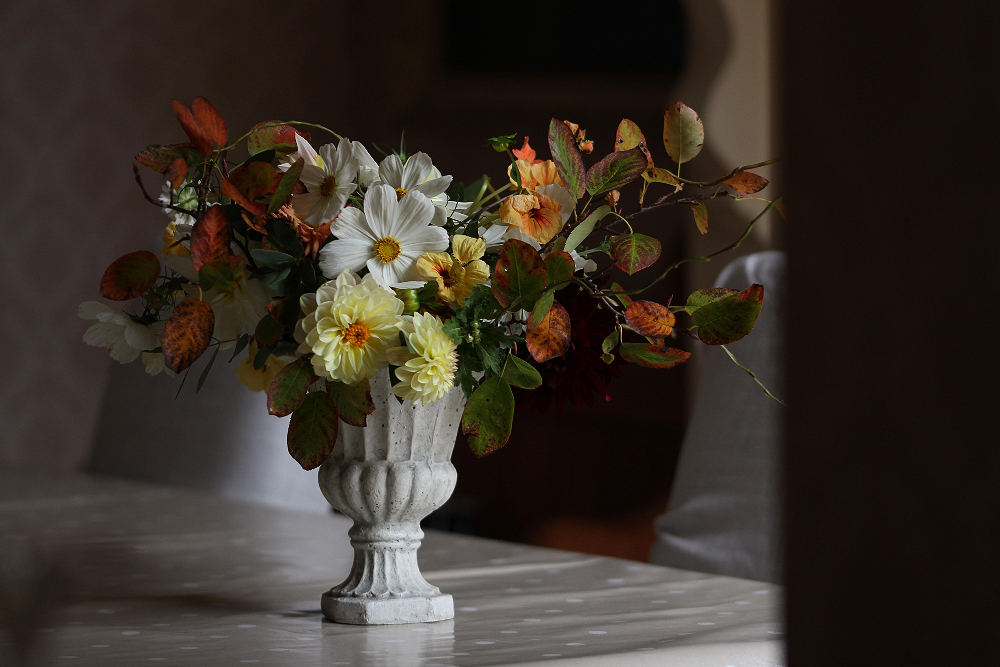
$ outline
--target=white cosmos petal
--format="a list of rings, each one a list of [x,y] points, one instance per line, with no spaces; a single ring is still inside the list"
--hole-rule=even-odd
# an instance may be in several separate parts
[[[403,165],[399,157],[393,154],[383,159],[379,166],[379,175],[381,182],[388,185],[395,189],[401,187],[403,172]]]
[[[151,350],[157,347],[158,341],[156,335],[145,326],[129,321],[126,325],[124,331],[124,337],[127,343],[132,347],[141,351]]]
[[[396,238],[401,240],[407,236],[410,229],[418,229],[430,224],[434,215],[434,206],[422,193],[415,191],[404,196],[398,203],[399,208],[392,235]]]
[[[303,158],[306,166],[315,166],[319,167],[318,155],[314,148],[302,137],[297,133],[295,133],[295,138],[299,156]]]
[[[396,262],[389,264],[385,264],[373,257],[367,260],[367,266],[372,276],[378,284],[384,287],[393,287],[398,280],[397,273],[395,269]]]
[[[372,250],[372,241],[367,239],[363,240],[353,239],[338,239],[328,243],[321,248],[318,254],[318,264],[321,271],[327,278],[336,278],[346,269],[357,271],[361,270],[371,256]]]
[[[447,222],[447,213],[445,207],[441,206],[435,206],[433,218],[431,222],[433,225],[440,226],[444,226]]]
[[[378,238],[369,225],[364,212],[355,207],[349,207],[342,210],[340,214],[331,227],[331,231],[336,238],[364,240],[370,244],[374,243]]]
[[[86,344],[98,347],[109,347],[119,340],[123,340],[124,328],[120,325],[108,322],[99,322],[90,326],[85,333],[83,339]]]
[[[575,206],[575,202],[569,192],[565,187],[556,184],[552,184],[538,189],[537,192],[550,198],[560,205],[560,215],[562,216],[563,224],[567,222]]]
[[[427,226],[408,235],[405,244],[405,249],[407,253],[415,253],[418,255],[427,252],[443,252],[447,249],[449,242],[449,238],[447,232],[443,229],[439,227]]]
[[[398,239],[392,231],[396,226],[396,219],[399,215],[399,206],[395,190],[389,185],[384,184],[371,187],[366,193],[365,200],[365,213],[368,224],[377,239],[386,236],[392,236]]]
[[[358,162],[359,168],[359,184],[363,187],[369,187],[379,180],[379,167],[377,163],[361,142],[355,141],[352,143],[354,155]]]
[[[315,165],[305,164],[300,179],[303,183],[310,191],[317,190],[321,186],[328,173],[322,168]]]
[[[321,202],[322,198],[318,192],[311,191],[297,195],[293,198],[292,205],[294,210],[300,217],[305,218],[311,215]]]
[[[78,308],[78,315],[81,319],[109,321],[115,315],[115,311],[108,306],[99,302],[93,301],[87,301],[80,304]]]
[[[446,191],[453,179],[451,175],[423,182],[413,187],[413,191],[418,191],[429,197],[433,197]]]
[[[408,158],[402,173],[401,185],[399,187],[408,191],[414,189],[426,179],[432,168],[432,162],[430,158],[426,153],[418,152]]]

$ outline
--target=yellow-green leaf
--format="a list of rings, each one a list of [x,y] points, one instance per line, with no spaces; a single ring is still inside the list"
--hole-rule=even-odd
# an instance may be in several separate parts
[[[704,131],[703,124],[697,113],[682,102],[678,102],[666,110],[664,117],[664,123],[663,138],[665,149],[672,159],[679,164],[691,160],[701,151],[704,141]]]
[[[529,390],[537,388],[542,382],[542,378],[538,371],[528,362],[510,353],[505,364],[501,377],[513,386]]]
[[[610,206],[601,206],[589,215],[573,229],[567,238],[564,248],[565,252],[569,252],[576,249],[590,234],[598,222],[611,212]]]
[[[513,393],[507,380],[500,377],[493,377],[486,380],[474,391],[467,404],[461,421],[462,431],[468,438],[470,447],[475,456],[482,457],[499,449],[505,445],[511,433],[515,405]]]

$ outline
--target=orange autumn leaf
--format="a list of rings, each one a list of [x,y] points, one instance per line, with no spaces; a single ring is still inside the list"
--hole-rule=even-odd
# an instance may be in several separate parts
[[[754,173],[745,171],[741,171],[723,181],[723,185],[727,185],[737,192],[743,194],[754,194],[764,189],[769,183],[768,179]]]
[[[165,174],[174,191],[179,191],[186,178],[187,172],[187,162],[182,158],[177,158],[172,161],[167,169]]]
[[[529,327],[526,336],[527,348],[534,360],[539,363],[562,356],[569,348],[572,331],[571,319],[565,308],[558,302],[554,302],[546,315],[536,327]]]
[[[178,304],[164,326],[161,344],[166,367],[177,373],[191,366],[204,352],[210,343],[215,323],[215,316],[210,305],[206,302],[195,298],[189,298]]]
[[[675,321],[675,316],[666,306],[650,301],[634,301],[625,309],[625,319],[629,326],[638,334],[653,338],[663,338],[671,334]]]
[[[222,147],[226,145],[227,137],[227,129],[225,121],[211,103],[205,97],[196,97],[193,101],[191,107],[192,113],[195,121],[199,123],[210,140],[218,147]]]
[[[101,279],[100,295],[105,298],[116,301],[123,301],[132,299],[142,295],[156,282],[160,271],[160,263],[156,256],[148,251],[137,251],[121,256],[107,268]]]
[[[190,243],[194,270],[198,272],[205,263],[228,256],[230,251],[231,235],[231,225],[221,206],[211,206],[202,218],[196,222],[192,229]]]
[[[175,116],[181,125],[194,147],[204,156],[210,156],[213,151],[213,143],[210,135],[195,118],[191,111],[182,103],[176,100],[172,100],[172,106]]]

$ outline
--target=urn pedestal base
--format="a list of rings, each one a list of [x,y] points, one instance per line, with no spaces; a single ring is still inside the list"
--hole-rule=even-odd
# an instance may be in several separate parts
[[[350,624],[367,625],[399,624],[429,622],[447,620],[454,617],[454,605],[452,595],[442,594],[427,596],[377,599],[373,598],[341,597],[330,591],[322,595],[321,605],[324,615],[331,621]]]

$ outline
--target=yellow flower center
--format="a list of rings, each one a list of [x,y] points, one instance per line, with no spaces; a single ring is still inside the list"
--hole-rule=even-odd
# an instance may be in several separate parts
[[[335,175],[328,175],[323,181],[320,186],[320,194],[325,197],[332,195],[335,192],[337,184]]]
[[[399,242],[394,238],[389,236],[378,239],[375,243],[373,249],[374,255],[383,263],[387,264],[391,263],[397,259],[401,253],[401,248]]]
[[[342,334],[342,338],[354,347],[363,347],[368,338],[372,335],[369,330],[363,323],[355,322],[346,329]]]
[[[396,188],[397,200],[398,201],[402,199],[408,192],[408,190],[401,188]]]

